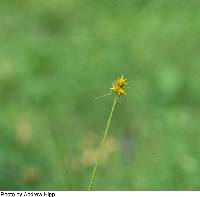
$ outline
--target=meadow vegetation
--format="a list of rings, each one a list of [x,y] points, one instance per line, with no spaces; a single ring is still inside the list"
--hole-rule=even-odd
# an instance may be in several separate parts
[[[114,79],[123,74],[128,78],[130,87],[127,91],[127,96],[118,100],[107,139],[104,148],[104,152],[95,179],[94,190],[200,190],[200,148],[199,144],[200,132],[200,93],[199,89],[200,77],[200,14],[199,10],[200,1],[194,0],[175,0],[171,1],[163,0],[83,0],[53,0],[49,1],[33,0],[0,0],[0,7],[0,183],[0,190],[87,190],[87,188],[99,145],[113,100],[113,96],[108,96],[97,100],[93,99],[108,92]],[[66,183],[61,166],[61,159],[69,171],[70,183]],[[61,150],[61,158],[58,154],[57,150]],[[55,148],[55,140],[58,148]]]

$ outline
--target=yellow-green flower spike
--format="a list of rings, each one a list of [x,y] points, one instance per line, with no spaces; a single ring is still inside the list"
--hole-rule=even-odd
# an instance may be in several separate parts
[[[116,95],[120,97],[126,94],[126,91],[127,79],[124,78],[124,76],[121,76],[121,77],[115,80],[115,81],[112,85],[111,91],[116,94]]]

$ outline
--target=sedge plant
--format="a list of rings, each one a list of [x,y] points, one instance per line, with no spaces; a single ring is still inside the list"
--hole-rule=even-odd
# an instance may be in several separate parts
[[[103,148],[103,146],[105,142],[108,132],[108,131],[113,114],[117,101],[118,97],[120,97],[126,94],[126,91],[127,79],[124,78],[124,76],[120,76],[122,77],[116,79],[113,83],[111,88],[110,89],[115,95],[114,99],[110,113],[106,126],[103,137],[101,140],[99,149],[97,155],[96,161],[91,175],[90,180],[88,187],[88,191],[91,191],[92,189],[93,184],[96,173],[97,168],[102,154]]]
[[[57,133],[51,132],[49,132],[52,144],[54,148],[56,159],[58,162],[58,164],[61,170],[62,170],[63,180],[63,185],[64,183],[63,188],[66,190],[73,190],[70,174],[70,170],[68,168],[68,164],[67,166],[65,160],[63,156],[65,155],[65,151],[64,153],[63,148],[60,143],[59,138],[57,135]]]

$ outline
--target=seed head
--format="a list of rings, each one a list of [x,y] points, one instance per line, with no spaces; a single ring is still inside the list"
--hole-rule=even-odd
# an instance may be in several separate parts
[[[111,91],[115,93],[116,95],[120,97],[126,94],[125,92],[127,83],[126,81],[128,80],[124,78],[124,76],[119,77],[121,78],[116,79],[112,85]]]

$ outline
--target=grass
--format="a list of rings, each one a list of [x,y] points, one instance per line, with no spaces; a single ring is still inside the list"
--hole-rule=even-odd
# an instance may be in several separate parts
[[[95,190],[199,190],[199,154],[200,100],[199,85],[200,79],[199,75],[200,71],[199,42],[200,38],[199,13],[200,2],[196,1],[176,0],[172,2],[164,0],[159,1],[141,0],[84,1],[79,0],[73,1],[56,0],[49,2],[34,0],[28,2],[3,0],[0,4],[0,114],[0,190],[56,190],[63,189],[63,175],[47,134],[50,132],[57,133],[60,137],[64,152],[63,157],[68,164],[75,190],[85,190],[88,185],[88,178],[93,167],[98,141],[101,137],[102,129],[108,112],[110,97],[94,100],[94,98],[109,89],[110,80],[123,73],[132,83],[127,97],[120,101],[113,120],[108,141],[107,149],[98,168],[98,174],[95,178]]]
[[[100,160],[103,149],[103,146],[105,142],[108,131],[112,117],[115,107],[117,100],[117,96],[115,96],[111,111],[109,116],[107,124],[103,137],[101,141],[100,146],[96,160],[95,164],[90,180],[88,188],[88,191],[92,190],[92,188],[94,180],[96,173],[97,168]]]

